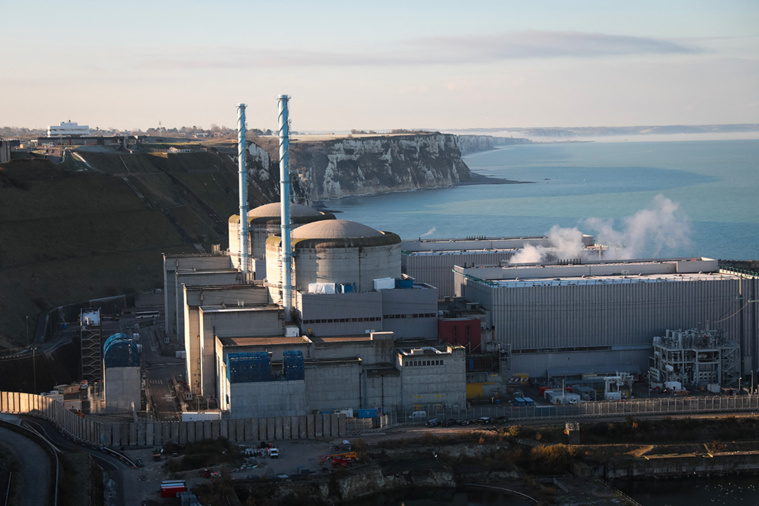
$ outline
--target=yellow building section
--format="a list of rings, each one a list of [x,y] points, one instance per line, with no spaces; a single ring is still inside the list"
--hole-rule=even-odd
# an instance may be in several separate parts
[[[483,383],[466,383],[466,398],[469,399],[482,397],[483,387]]]
[[[493,385],[495,382],[486,382],[482,383],[466,383],[466,398],[469,399],[479,398],[483,397],[483,387],[486,386]]]

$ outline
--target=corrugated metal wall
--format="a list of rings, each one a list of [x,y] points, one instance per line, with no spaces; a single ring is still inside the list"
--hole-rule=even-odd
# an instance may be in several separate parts
[[[503,252],[465,252],[458,254],[445,253],[429,255],[418,255],[402,253],[402,262],[405,273],[419,282],[426,283],[438,288],[439,297],[445,297],[454,296],[454,288],[453,275],[451,271],[454,265],[498,265],[500,260],[510,259],[514,252],[510,251]]]
[[[710,328],[726,330],[729,338],[737,340],[741,338],[740,317],[739,283],[737,279],[717,279],[706,281],[670,281],[654,283],[611,284],[541,287],[494,287],[470,278],[464,280],[463,295],[469,300],[478,302],[491,311],[496,338],[501,344],[511,344],[514,350],[532,350],[623,345],[650,345],[654,336],[663,334],[666,329],[705,327],[708,321]],[[744,356],[751,353],[750,345],[756,338],[756,322],[759,304],[749,304],[743,310]],[[756,289],[759,280],[744,280],[744,294]]]

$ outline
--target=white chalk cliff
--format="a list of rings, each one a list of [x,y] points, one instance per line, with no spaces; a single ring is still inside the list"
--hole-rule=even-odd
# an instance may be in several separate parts
[[[294,200],[301,202],[335,199],[350,196],[369,195],[449,186],[471,179],[470,171],[462,160],[456,136],[447,134],[417,134],[336,139],[328,141],[291,143],[290,156],[290,178],[293,185]],[[251,167],[257,176],[263,170]],[[264,162],[263,157],[258,154],[258,162]]]

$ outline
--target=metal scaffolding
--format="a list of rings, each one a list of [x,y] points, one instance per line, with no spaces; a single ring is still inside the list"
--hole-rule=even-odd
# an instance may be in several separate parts
[[[102,376],[101,331],[100,308],[96,309],[81,309],[80,314],[81,361],[82,380],[88,380],[89,382],[102,381]]]
[[[716,384],[722,386],[731,386],[737,382],[740,374],[740,351],[739,342],[728,340],[721,330],[668,330],[664,337],[654,337],[653,346],[653,355],[650,359],[649,378],[653,383],[680,382],[684,388],[703,388],[710,384]]]

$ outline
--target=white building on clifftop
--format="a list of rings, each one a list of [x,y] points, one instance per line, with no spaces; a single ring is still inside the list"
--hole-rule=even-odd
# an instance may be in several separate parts
[[[80,125],[76,122],[61,122],[60,125],[54,126],[49,126],[47,132],[47,137],[59,137],[66,136],[64,137],[77,136],[90,136],[90,128],[86,125]]]

